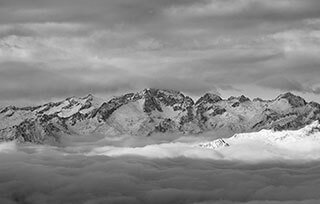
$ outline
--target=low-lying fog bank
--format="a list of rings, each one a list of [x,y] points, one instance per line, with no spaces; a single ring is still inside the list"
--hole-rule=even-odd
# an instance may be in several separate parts
[[[59,147],[25,144],[18,144],[11,142],[0,144],[0,203],[42,204],[71,203],[97,204],[112,203],[150,203],[154,204],[173,203],[248,203],[252,204],[261,203],[320,203],[320,145],[315,143],[313,148],[302,151],[285,150],[264,144],[245,143],[215,150],[201,147],[197,145],[204,138],[185,137],[177,138],[171,142],[153,141],[151,137],[141,143],[141,139],[124,137],[104,139],[92,141],[81,138],[71,141],[63,147]]]

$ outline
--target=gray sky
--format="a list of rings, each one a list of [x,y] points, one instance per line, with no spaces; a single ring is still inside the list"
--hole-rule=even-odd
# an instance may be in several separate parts
[[[320,101],[320,0],[156,0],[4,0],[0,0],[0,104],[27,104],[68,97],[72,95],[81,96],[90,93],[109,96],[150,87],[176,89],[195,96],[211,91],[218,92],[224,96],[244,94],[251,97],[273,98],[281,92],[290,91],[303,96],[310,100]]]

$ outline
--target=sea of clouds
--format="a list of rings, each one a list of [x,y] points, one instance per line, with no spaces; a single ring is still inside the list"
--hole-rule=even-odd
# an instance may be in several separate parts
[[[25,144],[18,144],[14,142],[0,143],[0,203],[7,204],[50,204],[65,203],[69,204],[140,203],[164,204],[169,203],[213,203],[232,204],[236,203],[263,204],[291,203],[295,204],[310,203],[320,203],[320,145],[316,143],[312,149],[301,151],[285,150],[261,144],[242,144],[216,150],[201,148],[195,145],[199,142],[203,142],[204,138],[198,137],[181,137],[169,142],[150,138],[144,139],[124,136],[115,138],[96,138],[91,141],[84,137],[64,142],[68,145],[52,146]]]

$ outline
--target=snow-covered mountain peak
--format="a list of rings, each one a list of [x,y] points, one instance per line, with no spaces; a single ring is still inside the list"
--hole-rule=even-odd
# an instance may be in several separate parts
[[[123,95],[119,97],[116,97],[107,102],[103,103],[101,107],[98,109],[97,113],[100,114],[103,120],[107,120],[112,113],[121,107],[126,105],[139,103],[135,105],[141,104],[135,108],[139,109],[141,108],[144,113],[150,114],[153,112],[165,112],[165,109],[169,107],[174,111],[179,111],[177,110],[183,111],[190,107],[191,109],[194,103],[190,97],[186,96],[180,92],[176,91],[159,89],[149,88],[151,89],[146,89],[140,92],[134,93],[130,93]]]
[[[160,93],[168,95],[181,95],[181,92],[177,91],[178,90],[165,89],[149,88],[148,88],[138,93],[153,95],[157,95],[155,94]]]
[[[222,100],[222,99],[219,95],[212,93],[207,93],[201,97],[199,98],[201,99],[197,100],[196,105],[202,105],[206,103],[208,103],[213,104]]]
[[[86,96],[82,97],[82,99],[87,99],[92,100],[96,97],[92,94],[90,93]]]
[[[243,95],[242,95],[238,97],[236,97],[232,96],[228,98],[228,101],[237,101],[241,103],[248,101],[250,101],[250,98],[247,97]]]
[[[146,89],[141,92],[138,93],[136,93],[141,95],[142,92],[142,96],[146,98],[149,97],[158,98],[156,99],[165,100],[175,100],[179,101],[189,97],[186,96],[182,93],[178,91],[165,89],[161,89],[149,88],[150,89]],[[190,99],[192,100],[191,97]]]
[[[298,96],[295,95],[290,92],[289,92],[282,94],[278,96],[275,100],[277,100],[286,99],[290,105],[294,107],[298,107],[305,106],[307,104],[305,100],[302,97]]]
[[[42,106],[37,110],[37,114],[42,114],[49,115],[56,114],[60,117],[65,118],[69,117],[77,113],[82,113],[82,114],[90,112],[94,109],[101,105],[102,101],[103,100],[98,98],[91,95],[87,95],[89,96],[81,97],[70,97],[64,100],[58,102],[45,104]]]
[[[162,89],[155,89],[151,88],[153,89],[147,89],[143,91],[143,97],[145,101],[145,102],[144,106],[146,111],[149,112],[155,110],[161,111],[161,104],[172,107],[176,110],[182,110],[187,108],[188,107],[193,106],[194,102],[193,101],[190,97],[186,96],[180,92],[178,91]]]
[[[244,133],[235,134],[235,135],[229,138],[220,138],[216,140],[198,144],[199,147],[207,148],[212,149],[217,149],[223,147],[232,146],[242,144],[249,144],[247,148],[250,148],[250,144],[264,144],[276,146],[284,146],[288,145],[288,147],[292,146],[296,146],[303,143],[315,141],[320,141],[320,125],[318,119],[312,123],[298,130],[286,130],[282,131],[266,130],[265,129],[258,132]]]

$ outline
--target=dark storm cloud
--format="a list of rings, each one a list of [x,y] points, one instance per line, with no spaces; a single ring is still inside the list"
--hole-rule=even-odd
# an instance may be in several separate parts
[[[3,98],[12,100],[21,98],[32,99],[48,99],[58,97],[68,97],[70,93],[80,96],[90,93],[113,93],[120,89],[129,89],[131,84],[121,83],[115,83],[112,81],[86,81],[82,79],[81,75],[89,75],[93,72],[85,70],[76,70],[77,74],[74,70],[65,70],[55,71],[38,68],[42,66],[38,64],[27,65],[24,63],[18,63],[10,62],[6,63],[0,64],[0,94]],[[99,75],[105,75],[105,72],[114,72],[112,68],[108,69],[94,71],[97,76],[93,76],[97,79]]]
[[[305,86],[297,81],[293,80],[290,80],[284,77],[275,77],[271,78],[268,78],[264,79],[258,83],[260,85],[264,87],[266,87],[274,89],[278,89],[284,91],[294,91],[303,93],[307,93],[320,94],[320,88],[314,88],[306,86]]]
[[[302,2],[297,0],[289,1],[284,0],[276,1],[262,1],[256,0],[252,1],[248,0],[241,1],[227,0],[229,1],[213,0],[204,5],[185,7],[177,7],[176,9],[172,9],[172,15],[178,20],[173,20],[171,24],[173,31],[176,27],[187,30],[187,28],[194,29],[196,28],[201,29],[210,30],[211,36],[216,34],[232,36],[237,35],[254,37],[261,34],[265,34],[277,32],[286,29],[291,29],[297,27],[303,27],[302,21],[308,19],[319,18],[319,1],[315,0],[310,0]]]
[[[60,0],[54,2],[47,0],[41,1],[37,0],[15,1],[1,0],[1,7],[3,11],[1,22],[6,23],[35,22],[86,22],[107,24],[122,23],[131,23],[135,26],[145,22],[152,21],[158,24],[163,25],[161,21],[168,20],[172,22],[180,22],[180,20],[192,22],[200,20],[198,26],[202,26],[210,21],[228,20],[238,23],[241,21],[249,25],[253,22],[260,23],[267,21],[271,22],[284,21],[292,21],[319,17],[320,6],[319,1],[315,0],[300,1],[296,0],[290,1],[285,0],[277,1],[251,1],[247,0],[241,1],[229,0],[225,1],[217,0],[170,0],[148,0],[126,0],[112,1],[94,0],[89,2],[84,0],[68,0],[64,1]],[[172,8],[182,12],[182,17],[175,19],[167,19],[163,12]],[[183,17],[184,12],[190,16]],[[220,12],[211,12],[216,10]]]
[[[39,0],[35,1],[30,0],[22,1],[11,1],[3,0],[1,3],[1,7],[4,12],[0,22],[6,23],[35,22],[78,22],[104,24],[130,23],[137,24],[152,20],[156,20],[158,14],[165,8],[172,6],[196,4],[207,1],[208,0],[203,0],[196,2],[192,0],[170,0],[172,1],[166,0],[161,1],[155,0],[131,0],[133,1],[126,0],[112,1],[94,0],[89,2],[84,0],[60,0],[53,2],[48,0],[40,1]]]
[[[4,98],[11,100],[22,98],[31,99],[48,99],[56,97],[68,97],[70,93],[71,93],[77,96],[83,96],[89,93],[102,93],[111,95],[116,93],[120,90],[132,91],[141,90],[146,87],[179,90],[189,93],[197,93],[202,90],[217,92],[215,86],[201,81],[189,83],[195,78],[189,77],[182,77],[178,79],[169,75],[171,73],[166,73],[162,75],[159,73],[157,77],[145,77],[138,75],[134,76],[128,75],[124,72],[112,67],[94,70],[94,71],[86,69],[67,69],[59,70],[41,69],[46,65],[38,64],[31,64],[12,62],[9,62],[0,64],[0,95]]]
[[[291,81],[285,78],[280,77],[276,77],[274,78],[270,78],[260,82],[260,85],[267,87],[269,87],[286,91],[294,91],[305,92],[307,91],[305,87],[303,87],[303,85],[296,81]]]
[[[0,93],[3,100],[23,100],[27,97],[44,98],[55,95],[59,97],[82,94],[89,91],[96,93],[105,92],[113,94],[150,87],[177,89],[197,95],[210,91],[242,91],[246,94],[245,86],[267,87],[274,90],[294,90],[300,92],[318,94],[320,83],[318,78],[320,61],[318,57],[320,41],[320,4],[318,0],[273,0],[269,1],[247,0],[197,0],[123,0],[111,1],[95,0],[91,1],[79,0],[60,0],[56,1],[42,0],[28,0],[22,1],[0,0],[0,65],[10,62],[18,63],[20,68],[25,67],[23,72],[12,69],[12,74],[1,81]],[[285,79],[280,81],[273,81],[277,79]]]

